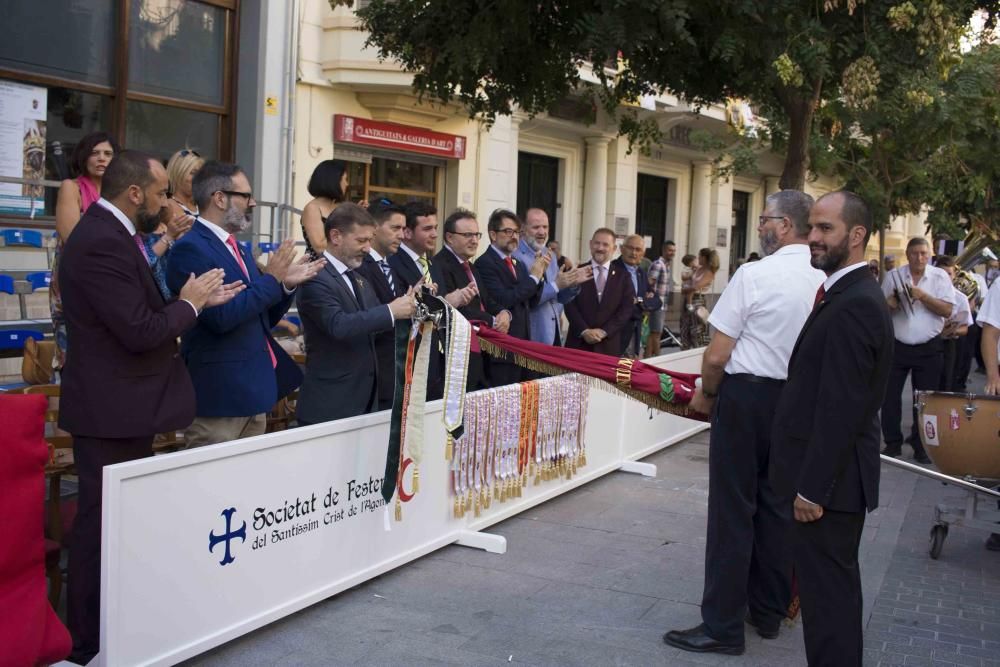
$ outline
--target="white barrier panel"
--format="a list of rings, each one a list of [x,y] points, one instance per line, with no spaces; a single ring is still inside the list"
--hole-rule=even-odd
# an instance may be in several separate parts
[[[427,406],[425,457],[420,467],[420,492],[402,506],[402,521],[397,523],[383,505],[379,487],[384,471],[389,412],[377,413],[104,468],[101,654],[96,665],[168,665],[189,658],[453,542],[503,552],[504,538],[479,535],[475,532],[707,428],[706,424],[650,410],[632,400],[592,388],[585,438],[588,463],[574,477],[525,486],[522,497],[493,504],[478,517],[453,518],[440,400]],[[653,363],[676,370],[698,372],[701,350],[660,357]]]

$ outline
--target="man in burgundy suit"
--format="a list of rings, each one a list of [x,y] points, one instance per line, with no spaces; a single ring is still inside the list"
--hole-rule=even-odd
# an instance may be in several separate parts
[[[227,302],[243,289],[241,282],[223,286],[223,270],[215,269],[187,280],[175,301],[165,303],[150,268],[138,232],[154,231],[167,204],[167,172],[154,157],[129,150],[114,157],[102,180],[102,197],[86,211],[65,245],[60,264],[63,304],[68,330],[69,359],[63,370],[59,426],[73,434],[75,463],[79,480],[78,508],[69,557],[68,623],[75,642],[70,660],[85,665],[98,653],[100,624],[102,467],[151,455],[154,434],[186,428],[194,417],[195,402],[192,384],[177,348],[177,337],[194,325],[201,309]]]
[[[594,279],[581,283],[579,295],[565,306],[565,312],[570,324],[565,347],[619,356],[623,348],[622,336],[628,334],[627,327],[630,321],[635,300],[635,293],[629,273],[610,263],[616,240],[614,232],[607,228],[599,228],[590,240],[591,262]]]

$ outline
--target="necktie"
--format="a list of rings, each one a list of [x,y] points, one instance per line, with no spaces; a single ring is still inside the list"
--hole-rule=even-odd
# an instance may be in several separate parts
[[[598,265],[594,268],[596,269],[595,278],[595,284],[597,291],[599,300],[601,299],[606,283],[606,277],[605,272],[607,268],[602,265]]]
[[[825,285],[821,284],[816,293],[814,304],[814,308],[822,301],[825,295]]]
[[[517,277],[517,273],[513,263],[513,259],[509,256],[505,256],[505,262],[511,273],[516,280]]]
[[[470,284],[477,284],[470,264],[468,260],[461,263],[468,278]]]
[[[386,278],[391,293],[395,296],[396,291],[391,268],[385,259],[383,259],[378,262],[379,266]]]
[[[150,258],[147,251],[141,235],[137,232],[133,237],[135,242],[143,256],[146,260],[147,264],[151,264]]]
[[[344,274],[348,279],[353,289],[355,298],[359,305],[359,309],[364,310],[365,308],[365,304],[362,297],[362,292],[356,273],[352,270],[347,270]]]
[[[429,271],[429,263],[426,257],[422,256],[418,256],[418,262],[421,268],[422,275],[426,276]]]
[[[226,243],[234,253],[237,261],[249,284],[249,274],[234,236],[230,234],[226,239]],[[265,339],[265,344],[272,364],[272,368],[276,368],[277,362],[276,357],[269,342]]]

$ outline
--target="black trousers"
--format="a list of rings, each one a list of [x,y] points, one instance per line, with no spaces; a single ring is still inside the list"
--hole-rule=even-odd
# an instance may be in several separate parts
[[[748,608],[755,622],[764,627],[776,627],[786,613],[791,595],[791,555],[787,544],[792,517],[792,497],[779,495],[768,481],[772,421],[781,388],[779,383],[757,383],[739,375],[724,377],[713,412],[709,459],[710,467],[705,577],[702,605],[702,618],[709,635],[719,641],[741,645],[744,640],[744,618]]]
[[[977,356],[981,340],[981,329],[977,324],[969,325],[967,335],[959,339],[959,345],[952,384],[949,391],[958,392],[965,392],[968,377],[972,369],[972,362]]]
[[[815,522],[805,523],[795,522],[792,539],[796,577],[800,600],[807,660],[810,667],[861,667],[863,652],[862,595],[858,555],[865,514],[825,510],[823,516]]]
[[[904,440],[901,423],[902,415],[902,394],[908,375],[912,374],[912,386],[914,390],[938,390],[943,362],[942,342],[940,337],[919,345],[908,345],[896,341],[894,355],[881,412],[881,419],[883,438],[889,450],[899,450]],[[908,441],[912,446],[915,453],[923,453],[923,447],[919,439],[917,411],[914,404],[912,428]]]
[[[103,439],[74,436],[73,445],[74,459],[79,481],[78,506],[69,548],[67,602],[67,621],[73,640],[72,659],[84,665],[99,652],[100,628],[102,486],[103,467],[109,465],[151,456],[153,436],[128,439]]]
[[[956,364],[958,360],[959,349],[963,342],[965,337],[954,339],[942,339],[942,364],[939,384],[938,388],[942,391],[948,392],[953,391],[953,387],[956,375]]]

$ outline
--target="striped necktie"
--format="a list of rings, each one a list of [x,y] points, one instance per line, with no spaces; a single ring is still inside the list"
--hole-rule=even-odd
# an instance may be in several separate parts
[[[385,259],[377,261],[379,266],[386,278],[391,294],[396,295],[396,290],[391,268]]]

